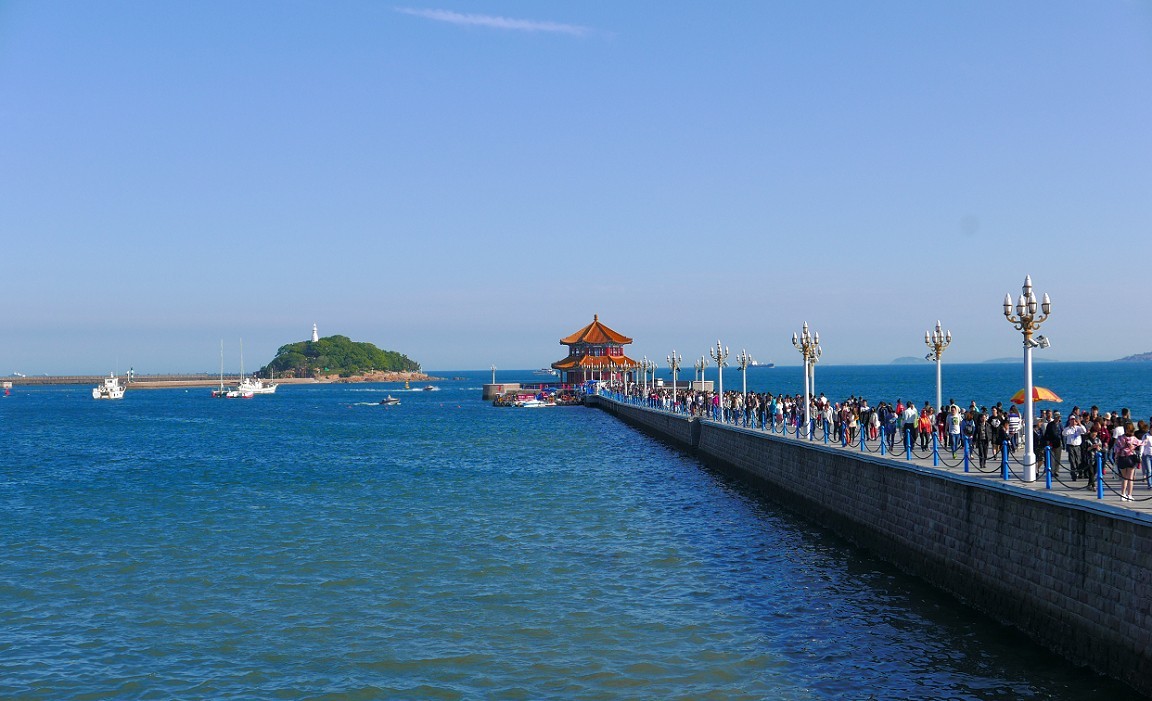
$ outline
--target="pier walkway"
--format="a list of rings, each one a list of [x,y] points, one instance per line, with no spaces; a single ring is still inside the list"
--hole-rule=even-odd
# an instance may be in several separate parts
[[[1152,488],[1148,487],[1142,473],[1138,470],[1132,501],[1123,500],[1120,495],[1121,479],[1110,465],[1096,465],[1103,478],[1097,486],[1090,486],[1086,480],[1070,481],[1066,463],[1060,475],[1052,475],[1046,464],[1039,464],[1037,481],[1029,482],[1022,480],[1022,464],[1018,458],[1009,454],[1006,467],[1001,455],[988,459],[984,468],[967,447],[954,453],[946,448],[934,446],[924,452],[914,445],[910,455],[899,436],[895,441],[895,450],[889,451],[883,431],[877,439],[869,439],[861,434],[853,441],[836,440],[831,427],[818,424],[814,426],[811,440],[804,437],[803,427],[786,423],[767,423],[762,427],[755,421],[750,422],[742,420],[722,421],[714,417],[669,410],[638,397],[609,392],[602,395],[616,402],[663,413],[683,419],[703,422],[736,430],[772,436],[789,442],[868,456],[948,474],[986,484],[1008,484],[1045,496],[1078,500],[1090,504],[1121,508],[1152,521]],[[1039,453],[1038,457],[1042,462],[1045,454]]]

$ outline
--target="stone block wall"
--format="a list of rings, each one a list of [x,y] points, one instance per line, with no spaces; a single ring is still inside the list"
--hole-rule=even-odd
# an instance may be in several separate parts
[[[690,448],[703,462],[761,485],[765,494],[1001,621],[1022,630],[1039,643],[1078,664],[1086,664],[1152,697],[1152,521],[1129,510],[1031,490],[1008,483],[976,480],[891,459],[796,442],[756,432],[598,399],[596,405],[645,431]]]

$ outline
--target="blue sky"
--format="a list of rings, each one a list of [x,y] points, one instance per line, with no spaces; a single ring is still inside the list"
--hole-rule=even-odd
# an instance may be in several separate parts
[[[62,373],[214,371],[222,338],[232,367],[241,337],[249,370],[268,361],[280,345],[308,338],[312,326],[405,353],[430,369],[538,368],[564,356],[558,341],[594,316],[636,340],[629,353],[662,359],[674,348],[693,359],[720,340],[765,362],[800,363],[789,339],[806,321],[821,334],[825,364],[877,363],[924,354],[923,333],[939,319],[955,335],[946,362],[1019,355],[1020,337],[1001,316],[1004,293],[1018,294],[1025,274],[1053,298],[1049,358],[1098,361],[1152,350],[1146,278],[1152,199],[1152,2],[734,2],[730,3],[510,2],[36,2],[0,2],[0,372]]]

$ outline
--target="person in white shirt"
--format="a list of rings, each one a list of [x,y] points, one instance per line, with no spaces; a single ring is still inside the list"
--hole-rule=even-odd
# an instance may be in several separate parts
[[[949,439],[950,449],[954,455],[961,445],[961,425],[963,418],[960,413],[959,407],[954,404],[951,405],[947,419],[947,426]]]
[[[916,433],[916,425],[919,417],[919,413],[916,409],[914,402],[909,402],[901,414],[901,418],[903,437],[905,444],[905,450],[909,450],[913,439]]]
[[[1069,424],[1063,429],[1062,434],[1067,451],[1071,479],[1075,481],[1081,476],[1087,476],[1087,469],[1083,447],[1083,436],[1087,433],[1087,429],[1080,423],[1078,416],[1074,415],[1069,418]]]

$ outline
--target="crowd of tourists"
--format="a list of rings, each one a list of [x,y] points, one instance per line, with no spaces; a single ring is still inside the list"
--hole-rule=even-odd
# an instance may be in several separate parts
[[[889,451],[928,450],[932,448],[956,454],[963,451],[982,468],[1006,457],[1014,457],[1024,440],[1025,421],[1016,405],[979,405],[974,400],[964,409],[953,400],[940,408],[899,399],[871,404],[865,398],[853,396],[834,403],[822,393],[811,397],[806,413],[804,395],[727,391],[722,393],[689,388],[676,389],[674,403],[672,388],[633,385],[611,387],[652,407],[746,426],[781,431],[802,430],[807,414],[810,435],[827,437],[838,442],[855,443],[861,435],[868,441],[883,441]],[[1128,409],[1102,413],[1096,405],[1084,411],[1075,405],[1064,417],[1059,410],[1042,410],[1035,415],[1033,448],[1041,461],[1047,460],[1053,477],[1067,476],[1071,481],[1085,480],[1094,487],[1098,465],[1114,470],[1122,480],[1121,497],[1130,501],[1137,470],[1141,471],[1141,480],[1152,490],[1152,419],[1133,421]]]

